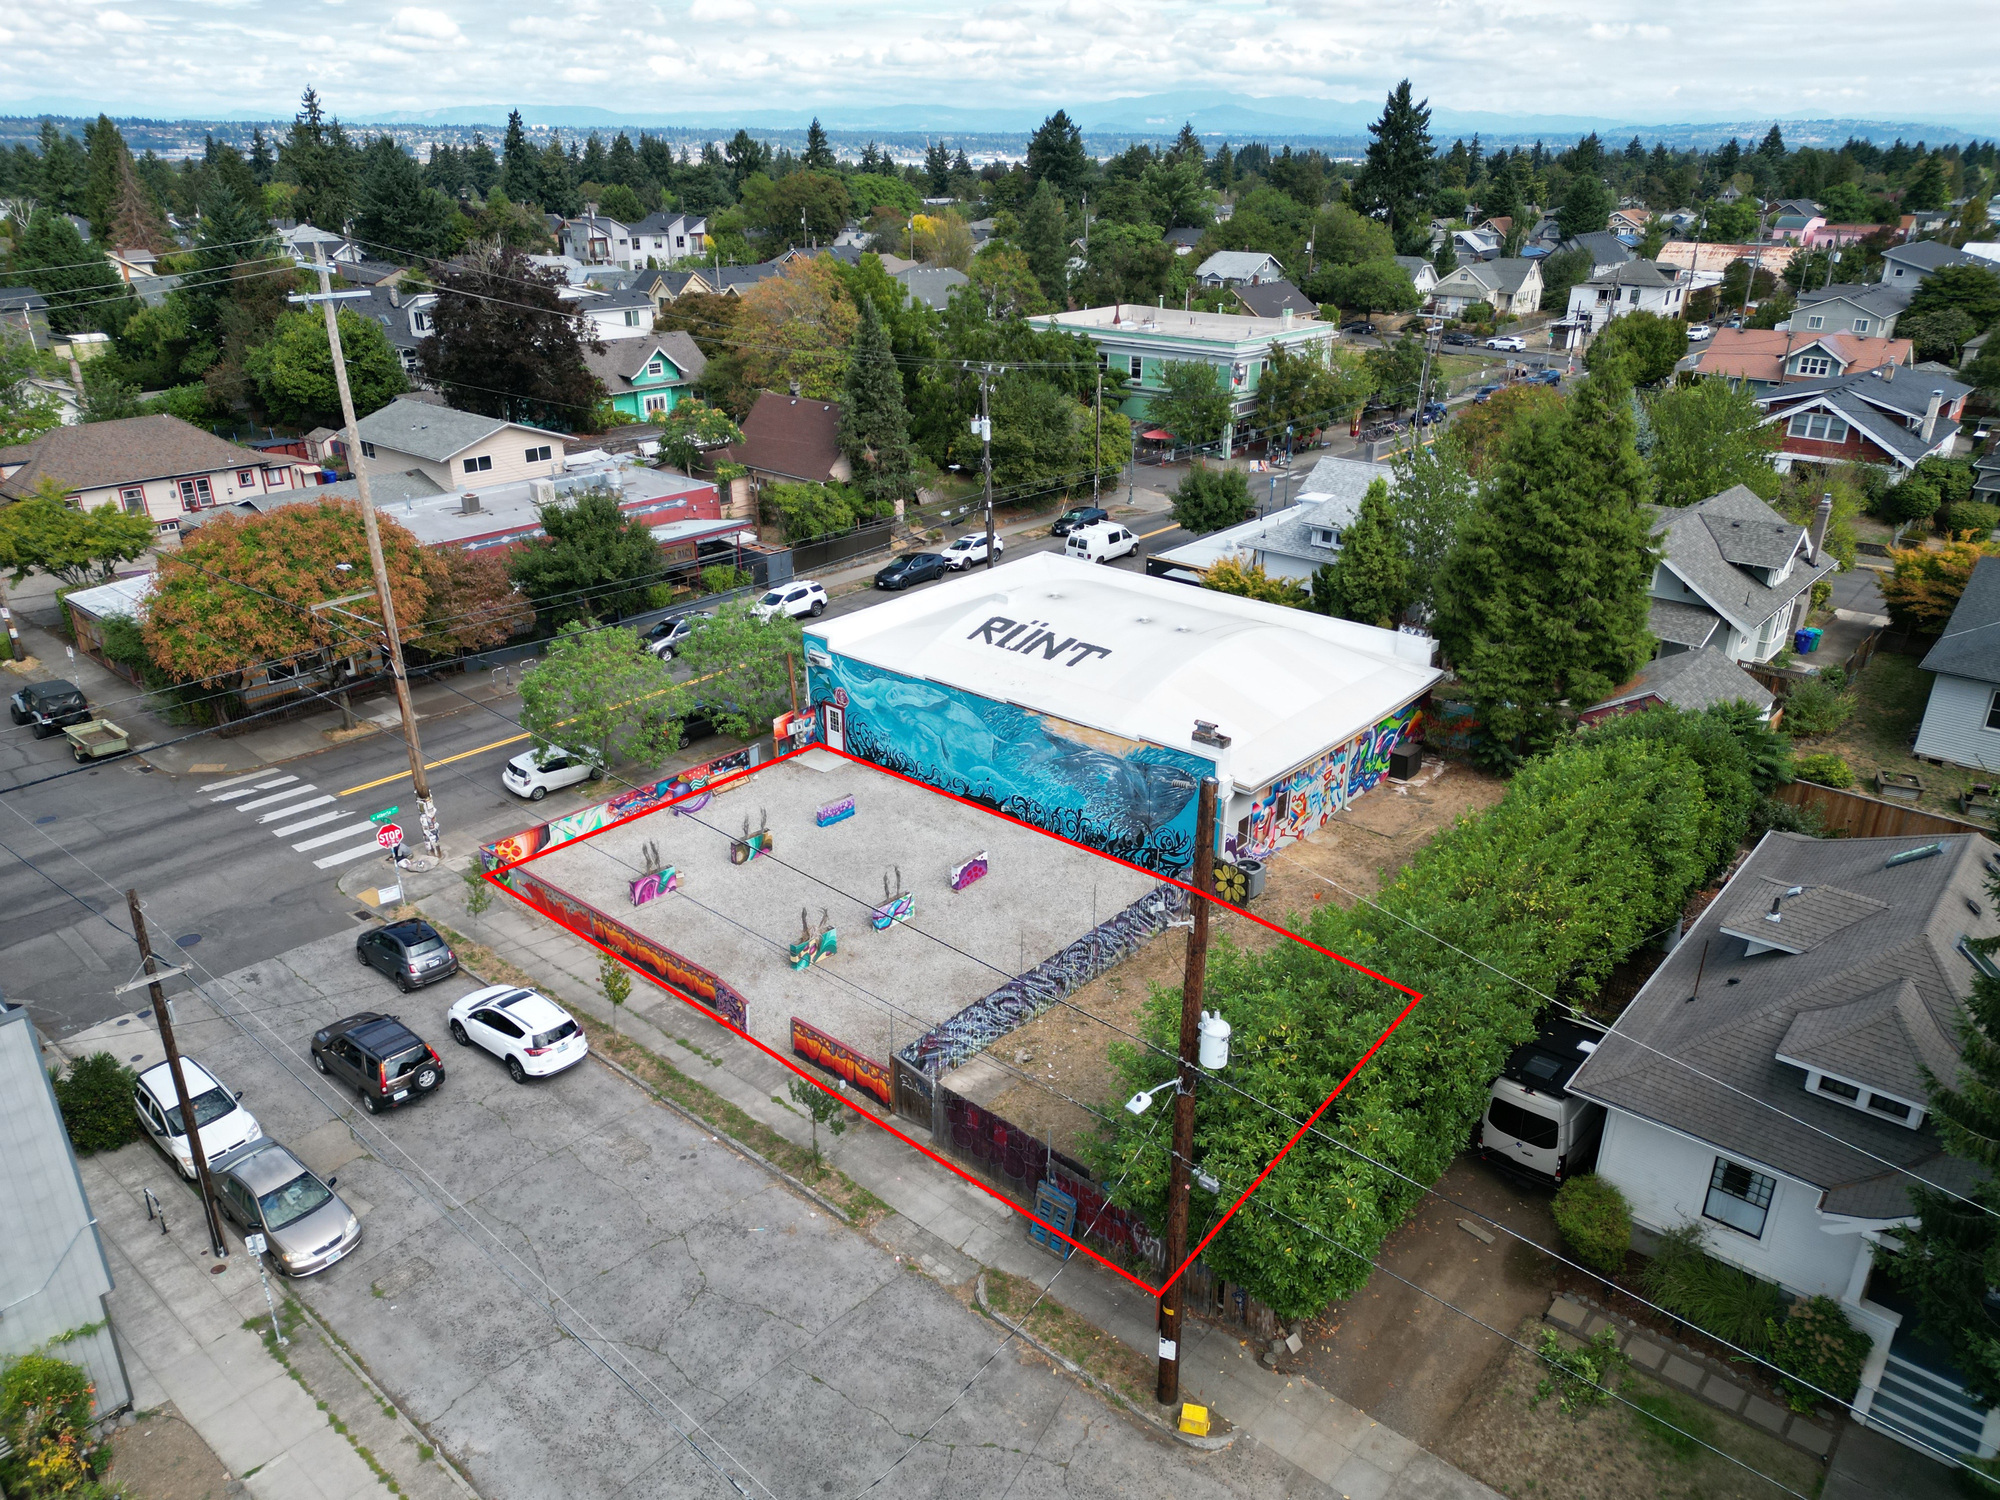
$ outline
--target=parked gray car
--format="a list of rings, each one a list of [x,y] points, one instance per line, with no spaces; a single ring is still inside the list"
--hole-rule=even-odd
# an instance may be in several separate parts
[[[323,1182],[284,1147],[265,1137],[222,1156],[212,1166],[218,1199],[225,1214],[247,1234],[264,1234],[273,1263],[286,1276],[300,1277],[320,1272],[347,1256],[360,1243],[361,1229],[357,1216],[332,1189],[338,1178],[330,1177]]]

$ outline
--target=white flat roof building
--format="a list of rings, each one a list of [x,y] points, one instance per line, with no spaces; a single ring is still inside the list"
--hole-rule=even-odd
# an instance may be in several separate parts
[[[1109,767],[1080,753],[1087,748],[1134,763],[1212,764],[1220,786],[1223,830],[1249,817],[1249,803],[1393,720],[1440,680],[1431,640],[1048,554],[1036,554],[987,572],[977,570],[837,619],[809,622],[806,637],[817,702],[848,682],[845,724],[878,745],[916,743],[947,779],[988,777],[997,790],[975,794],[1003,804],[1010,777],[1046,782],[1051,773],[1101,777]],[[969,695],[1035,717],[1040,733],[1064,749],[1052,756],[1014,730],[966,735],[963,719],[982,714],[977,704],[960,708],[953,695]],[[873,693],[881,671],[940,686],[947,694]],[[1346,781],[1328,811],[1345,804]],[[979,760],[976,775],[957,762]]]

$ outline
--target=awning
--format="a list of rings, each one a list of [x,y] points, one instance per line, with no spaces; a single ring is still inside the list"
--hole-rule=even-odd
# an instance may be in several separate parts
[[[1141,435],[1145,440],[1154,441],[1174,441],[1174,435],[1165,429],[1155,428],[1145,432]]]

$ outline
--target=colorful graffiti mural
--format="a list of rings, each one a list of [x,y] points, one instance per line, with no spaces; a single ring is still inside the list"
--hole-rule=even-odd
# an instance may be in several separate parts
[[[876,930],[886,930],[896,923],[910,921],[914,915],[914,895],[902,886],[900,870],[897,866],[893,885],[887,872],[883,875],[884,902],[871,910],[871,922]]]
[[[827,911],[823,908],[819,927],[816,931],[810,922],[806,910],[801,910],[802,938],[789,945],[789,960],[791,968],[801,971],[836,955],[838,951],[837,931],[830,923]]]
[[[676,869],[670,866],[640,877],[630,883],[630,896],[633,906],[644,905],[664,894],[678,889],[682,883]]]
[[[482,846],[479,853],[487,870],[509,866],[580,836],[697,792],[707,793],[719,780],[749,770],[756,762],[755,746],[747,746],[703,764],[683,769],[658,782],[632,790],[551,821],[530,828],[490,845]]]
[[[1227,852],[1236,857],[1267,857],[1285,840],[1302,838],[1317,830],[1355,797],[1373,787],[1387,771],[1389,755],[1399,743],[1421,737],[1423,711],[1414,703],[1267,788],[1251,805],[1247,843],[1232,838]]]
[[[804,748],[816,741],[818,724],[817,713],[809,709],[804,711],[789,711],[776,717],[773,722],[773,741],[775,752],[780,755]]]
[[[754,833],[750,828],[747,813],[742,824],[742,836],[730,842],[730,858],[732,863],[745,864],[771,852],[774,846],[774,839],[768,827],[768,814],[760,812],[761,825]]]
[[[818,808],[815,814],[817,827],[826,827],[854,816],[856,809],[855,799],[852,793]]]
[[[747,1000],[711,971],[630,928],[522,868],[514,868],[501,877],[518,894],[546,916],[600,946],[664,988],[689,997],[737,1029],[747,1029]]]
[[[888,1069],[880,1062],[856,1051],[844,1043],[794,1016],[791,1020],[791,1044],[793,1052],[873,1097],[886,1106],[892,1103],[891,1083]]]
[[[1168,874],[1182,874],[1192,863],[1198,784],[1215,771],[1211,762],[1178,750],[1105,734],[1005,703],[841,657],[809,652],[808,684],[815,703],[845,699],[844,748],[860,757],[1146,868]]]

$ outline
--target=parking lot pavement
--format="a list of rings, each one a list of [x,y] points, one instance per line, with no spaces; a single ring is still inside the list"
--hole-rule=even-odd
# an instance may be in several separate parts
[[[450,1001],[473,986],[462,978],[404,997],[359,963],[342,935],[227,976],[213,988],[233,1022],[191,996],[177,1002],[185,1048],[237,1088],[277,1140],[303,1143],[363,1218],[364,1238],[351,1258],[292,1288],[489,1500],[632,1493],[783,1498],[856,1493],[886,1473],[879,1494],[1140,1493],[1211,1496],[1310,1492],[1308,1478],[1259,1443],[1202,1455],[1163,1441],[1014,1345],[949,1291],[593,1061],[526,1087],[513,1084],[497,1063],[450,1043],[442,1018]],[[370,1118],[306,1061],[309,1033],[337,1015],[376,1007],[399,1014],[444,1054],[448,1078],[422,1105]]]

